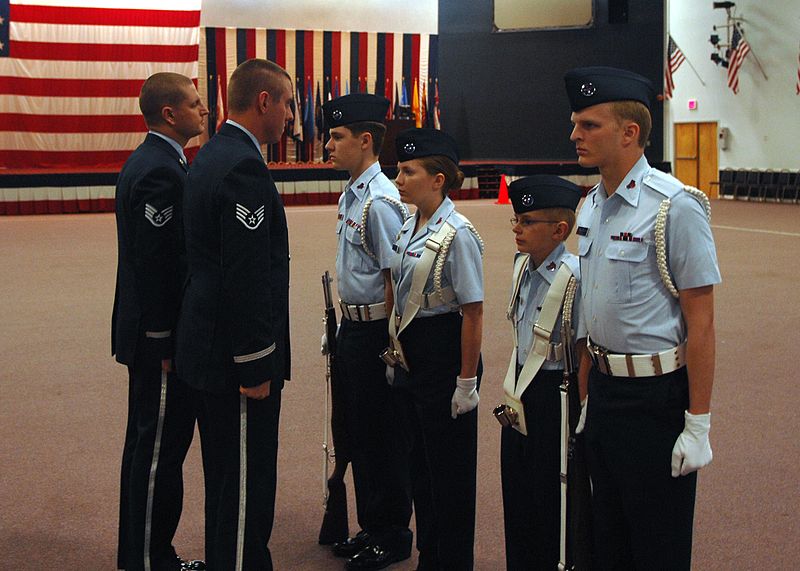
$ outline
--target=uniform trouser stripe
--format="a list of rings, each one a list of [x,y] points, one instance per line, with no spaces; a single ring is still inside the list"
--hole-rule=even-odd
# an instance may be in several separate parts
[[[244,538],[246,510],[247,457],[247,397],[244,395],[240,395],[240,446],[239,503],[236,560],[236,571],[242,571],[243,565]]]
[[[144,537],[144,567],[145,571],[151,571],[150,551],[152,532],[152,518],[155,484],[156,475],[158,464],[166,408],[167,390],[167,372],[162,370],[161,375],[161,386],[158,419],[148,483],[148,490],[147,494]]]

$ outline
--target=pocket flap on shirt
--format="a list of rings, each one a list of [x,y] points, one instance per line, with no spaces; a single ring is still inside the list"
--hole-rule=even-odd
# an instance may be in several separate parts
[[[616,241],[609,244],[606,249],[606,257],[613,260],[631,262],[641,262],[647,257],[648,249],[648,245],[641,242],[636,242]]]

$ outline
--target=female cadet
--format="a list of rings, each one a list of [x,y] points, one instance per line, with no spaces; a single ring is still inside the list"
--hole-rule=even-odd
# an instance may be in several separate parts
[[[399,171],[396,181],[402,202],[416,205],[416,214],[405,222],[395,242],[391,269],[395,300],[395,316],[389,323],[391,348],[384,354],[388,363],[387,376],[394,388],[401,408],[402,452],[410,455],[411,484],[416,513],[420,570],[472,569],[475,517],[478,384],[482,369],[480,358],[483,290],[482,261],[483,241],[469,221],[457,212],[447,193],[460,187],[465,176],[458,168],[458,151],[454,140],[443,132],[431,129],[411,129],[401,132],[396,139]]]

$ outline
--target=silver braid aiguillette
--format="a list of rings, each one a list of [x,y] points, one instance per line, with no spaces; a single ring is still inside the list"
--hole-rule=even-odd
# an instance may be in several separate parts
[[[656,260],[659,273],[666,288],[674,298],[679,298],[679,293],[670,275],[667,263],[666,248],[666,229],[667,215],[671,203],[670,199],[666,199],[661,202],[656,218],[654,235],[655,233],[655,238]]]
[[[361,239],[362,246],[367,255],[374,259],[377,259],[377,257],[368,246],[367,241],[367,223],[369,210],[373,201],[373,197],[369,197],[364,206],[362,212],[361,223],[359,231]]]
[[[572,329],[572,321],[573,307],[577,289],[577,280],[573,275],[569,280],[565,294],[564,302],[562,310],[562,330],[566,331]]]
[[[361,226],[359,231],[363,249],[370,257],[377,260],[377,257],[368,246],[367,233],[368,214],[373,201],[373,197],[369,197],[364,206],[361,218]],[[407,207],[400,201],[388,196],[379,196],[379,198],[394,206],[399,210],[404,222],[410,217]]]
[[[696,188],[686,185],[688,186],[684,186],[684,190],[698,200],[705,211],[708,220],[710,221],[711,217],[711,207],[710,202],[706,194],[702,191]]]
[[[441,243],[440,248],[436,256],[433,275],[433,283],[434,291],[444,304],[445,300],[442,291],[442,282],[444,267],[449,250],[456,235],[456,230],[453,229],[446,234]]]

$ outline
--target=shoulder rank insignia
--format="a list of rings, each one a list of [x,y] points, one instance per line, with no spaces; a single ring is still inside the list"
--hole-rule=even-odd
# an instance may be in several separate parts
[[[161,211],[158,210],[147,202],[145,205],[145,217],[154,227],[163,227],[173,216],[173,206],[171,205],[165,208]]]
[[[256,230],[263,221],[265,206],[263,205],[253,212],[251,212],[245,207],[237,203],[236,206],[236,218],[249,230]]]

